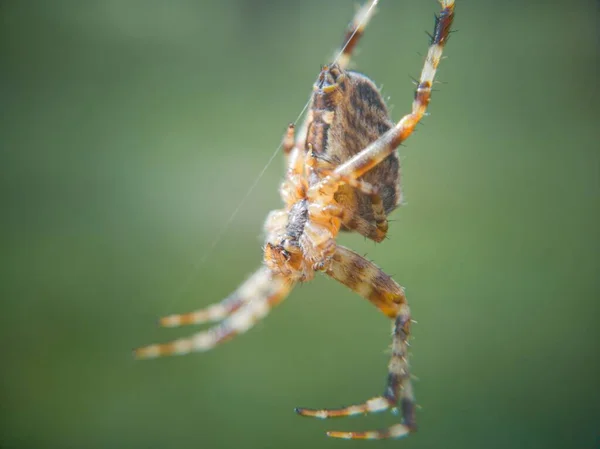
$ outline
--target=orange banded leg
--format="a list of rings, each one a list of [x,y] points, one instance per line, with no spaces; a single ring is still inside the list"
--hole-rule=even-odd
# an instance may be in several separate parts
[[[228,316],[237,310],[254,297],[261,295],[263,290],[267,287],[270,277],[270,273],[267,268],[262,267],[249,278],[235,291],[223,300],[207,307],[193,312],[182,314],[175,314],[161,318],[159,322],[161,326],[168,327],[177,327],[185,325],[200,324],[208,322],[213,322],[220,321]]]
[[[394,325],[392,345],[392,354],[388,367],[388,376],[384,394],[370,399],[362,403],[335,409],[315,409],[297,408],[296,411],[301,415],[322,418],[340,417],[379,412],[399,407],[403,421],[386,429],[362,432],[346,432],[334,431],[328,432],[328,436],[339,438],[356,439],[375,439],[396,438],[404,436],[416,429],[415,414],[415,404],[410,377],[407,356],[410,331],[410,312],[403,289],[377,266],[347,248],[338,246],[331,266],[327,274],[369,300],[387,316],[394,319]]]
[[[337,50],[334,56],[337,60],[336,61],[342,69],[348,68],[353,53],[356,47],[358,42],[364,33],[364,31],[375,11],[378,0],[372,0],[360,7],[357,11],[351,22],[349,23],[345,33],[341,49]]]
[[[410,136],[425,113],[430,101],[432,86],[438,66],[442,56],[443,49],[448,39],[454,16],[454,0],[440,0],[442,10],[436,18],[434,30],[431,41],[415,94],[411,112],[403,117],[396,125],[360,152],[336,168],[335,173],[355,178],[359,178],[381,162]],[[322,181],[314,185],[310,190],[317,191],[330,191],[337,183],[336,177],[325,177]],[[309,197],[315,195],[314,191],[309,193]]]
[[[182,355],[194,352],[200,352],[210,350],[219,344],[247,331],[257,322],[262,319],[269,313],[270,309],[286,298],[293,287],[293,283],[278,277],[271,277],[269,289],[261,289],[262,293],[251,299],[219,324],[189,337],[180,339],[164,344],[156,344],[140,348],[134,351],[137,358],[153,358],[172,355]]]
[[[287,129],[282,142],[282,148],[286,156],[288,175],[288,177],[294,179],[303,174],[304,168],[304,154],[296,144],[295,139],[295,124],[290,123]]]
[[[288,172],[288,176],[300,175],[302,173],[304,162],[303,157],[298,157],[300,156],[298,148],[296,145],[295,138],[296,130],[294,124],[290,122],[283,137],[281,146],[284,153]]]
[[[345,184],[371,197],[379,196],[377,187],[370,183],[361,179],[357,179],[342,173],[338,173],[334,170],[329,168],[319,167],[319,158],[315,155],[311,144],[309,142],[306,164],[310,169],[317,172],[320,177],[327,176],[334,183],[338,185]],[[326,164],[329,166],[332,164],[328,163]]]
[[[284,154],[289,155],[293,148],[295,144],[295,125],[292,123],[290,123],[283,138],[282,143],[282,147]]]
[[[332,173],[326,174],[339,184],[343,183],[348,185],[365,194],[372,197],[379,197],[379,191],[377,187],[367,182],[360,179],[353,178],[344,174],[340,174],[333,171]],[[323,171],[326,173],[328,171]]]
[[[295,136],[295,124],[289,124],[285,135],[282,142],[282,146],[286,159],[287,168],[286,179],[282,184],[280,190],[280,195],[285,204],[291,205],[295,203],[300,199],[304,197],[305,192],[308,186],[304,178],[305,162],[305,156],[303,147],[298,146]]]

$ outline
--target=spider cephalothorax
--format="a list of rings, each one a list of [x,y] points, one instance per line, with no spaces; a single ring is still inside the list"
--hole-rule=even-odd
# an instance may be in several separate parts
[[[356,232],[379,243],[385,238],[388,228],[387,216],[401,201],[398,157],[395,150],[412,132],[424,114],[429,102],[434,78],[454,16],[454,0],[440,0],[442,11],[437,19],[426,59],[416,90],[411,112],[395,124],[391,119],[384,101],[375,84],[366,76],[347,69],[351,54],[373,12],[377,0],[372,1],[360,9],[347,30],[345,43],[335,62],[322,68],[314,85],[307,116],[297,135],[294,125],[289,125],[283,141],[283,148],[287,161],[287,173],[280,189],[285,208],[271,212],[265,223],[264,265],[227,298],[207,308],[187,314],[165,317],[160,322],[166,326],[222,321],[211,329],[170,343],[147,346],[136,351],[137,357],[146,358],[208,350],[251,327],[289,294],[295,284],[311,280],[320,271],[342,283],[367,299],[393,321],[392,352],[384,394],[363,403],[337,409],[295,409],[300,415],[324,418],[354,415],[398,408],[403,422],[382,430],[362,432],[328,432],[332,437],[378,439],[404,436],[416,429],[415,404],[407,357],[411,318],[403,288],[373,263],[337,243],[336,238],[340,230]]]

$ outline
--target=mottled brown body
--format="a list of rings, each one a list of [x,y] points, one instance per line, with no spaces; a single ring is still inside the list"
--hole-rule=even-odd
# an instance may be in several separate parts
[[[437,18],[410,112],[393,124],[384,102],[375,84],[363,74],[347,70],[352,51],[372,14],[378,0],[372,0],[359,10],[346,33],[346,42],[333,64],[322,69],[313,88],[309,112],[297,134],[294,124],[289,125],[282,144],[287,163],[286,177],[279,190],[285,207],[269,214],[265,223],[265,240],[263,266],[223,301],[191,313],[165,317],[160,321],[165,327],[219,321],[217,325],[189,337],[162,344],[149,345],[135,350],[139,358],[150,358],[208,350],[248,330],[286,297],[296,284],[308,281],[320,272],[345,285],[369,301],[393,321],[392,344],[386,385],[383,394],[361,403],[336,409],[295,409],[300,415],[321,418],[340,417],[398,409],[403,421],[387,428],[369,431],[331,431],[328,436],[349,439],[379,439],[403,437],[416,430],[416,403],[410,376],[408,357],[411,317],[404,289],[374,263],[336,243],[339,230],[355,231],[376,241],[384,240],[388,227],[386,215],[401,202],[399,179],[399,162],[395,150],[412,133],[424,114],[429,103],[435,74],[448,38],[454,15],[454,0],[440,0],[442,10]]]
[[[306,149],[312,148],[313,155],[317,160],[317,175],[311,180],[312,184],[320,179],[319,170],[326,173],[357,154],[393,127],[385,102],[375,84],[366,76],[357,72],[344,70],[335,64],[323,68],[314,86],[314,90],[308,117]],[[387,231],[387,223],[386,216],[397,207],[401,200],[399,161],[397,154],[393,152],[360,179],[376,188],[375,194],[367,194],[348,185],[342,185],[334,195],[335,200],[348,211],[348,215],[342,224],[342,230],[356,231],[363,235],[376,241],[382,241]]]

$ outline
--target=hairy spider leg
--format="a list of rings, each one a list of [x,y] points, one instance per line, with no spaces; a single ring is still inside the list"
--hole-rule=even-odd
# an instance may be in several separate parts
[[[333,257],[333,263],[326,273],[333,278],[367,299],[387,316],[395,321],[394,325],[392,345],[392,355],[388,367],[388,377],[384,394],[370,399],[363,403],[335,409],[317,409],[297,408],[296,410],[300,415],[320,418],[340,417],[379,412],[393,408],[399,403],[404,422],[386,429],[362,432],[327,432],[330,437],[357,439],[379,439],[403,436],[416,429],[415,416],[415,404],[407,359],[410,330],[410,313],[403,288],[377,266],[354,252],[339,245]]]
[[[377,195],[378,191],[377,187],[366,181],[358,179],[342,174],[336,173],[333,169],[323,168],[319,168],[317,165],[317,158],[313,151],[312,145],[309,142],[306,167],[312,171],[317,171],[320,176],[329,176],[334,178],[340,184],[347,184],[367,195],[372,196]]]
[[[281,198],[288,208],[290,207],[300,199],[305,197],[308,185],[304,176],[305,156],[304,151],[294,143],[294,124],[289,124],[283,145],[284,151],[289,148],[287,155],[287,169],[285,178],[279,190]],[[265,224],[265,230],[268,235],[282,223],[287,223],[288,213],[286,209],[271,212]]]
[[[243,302],[240,308],[230,315],[219,324],[189,337],[176,340],[168,343],[151,345],[135,350],[135,356],[142,359],[173,355],[182,355],[194,352],[208,351],[219,344],[247,331],[268,314],[271,308],[275,306],[285,299],[293,288],[294,283],[282,277],[273,275],[266,268],[262,268],[237,290]]]
[[[376,11],[376,5],[378,4],[378,0],[373,0],[370,2],[365,4],[357,10],[357,11],[351,22],[348,24],[344,38],[342,42],[342,47],[338,49],[334,55],[337,60],[334,59],[342,69],[347,69],[351,61],[351,58],[359,40],[363,35],[366,27]]]
[[[254,297],[262,294],[270,277],[270,272],[265,268],[261,268],[253,274],[232,293],[223,300],[217,303],[212,304],[206,307],[189,313],[169,315],[160,319],[159,324],[165,327],[174,327],[220,321],[241,307],[248,302]]]
[[[295,137],[295,125],[290,122],[282,141],[282,148],[286,157],[287,170],[286,179],[290,179],[293,183],[298,184],[300,183],[298,179],[303,177],[304,169],[305,155],[302,147],[298,146]]]
[[[420,77],[415,94],[411,112],[403,117],[397,124],[369,146],[336,168],[335,173],[340,175],[357,178],[363,175],[381,162],[411,135],[418,123],[424,115],[430,101],[432,86],[438,65],[442,56],[443,49],[448,39],[454,16],[454,0],[441,0],[442,9],[436,20],[431,42]],[[329,176],[313,186],[309,192],[309,198],[317,197],[324,191],[331,192],[336,190],[340,181],[334,176]]]

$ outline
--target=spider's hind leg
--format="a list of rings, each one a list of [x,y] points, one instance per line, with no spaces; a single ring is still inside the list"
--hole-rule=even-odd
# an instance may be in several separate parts
[[[346,230],[355,231],[364,236],[378,243],[383,241],[386,238],[388,229],[388,222],[382,199],[378,192],[375,193],[369,196],[369,203],[365,206],[370,208],[373,216],[373,221],[365,219],[358,211],[354,211],[344,218],[342,222]]]
[[[351,22],[349,23],[344,36],[342,47],[336,51],[334,57],[337,57],[337,62],[342,69],[347,69],[350,63],[354,51],[358,42],[364,33],[366,27],[374,14],[378,0],[371,0],[371,1],[361,6],[357,11]]]
[[[340,417],[379,412],[399,406],[403,421],[386,429],[362,432],[327,432],[330,437],[353,439],[374,439],[397,438],[404,436],[416,429],[415,414],[415,401],[412,388],[407,357],[411,318],[403,288],[374,264],[348,249],[338,246],[334,256],[332,265],[327,274],[366,298],[383,312],[387,316],[394,319],[392,346],[392,354],[388,367],[388,376],[384,394],[370,399],[362,403],[336,409],[313,409],[299,408],[295,410],[301,415],[322,418]]]

